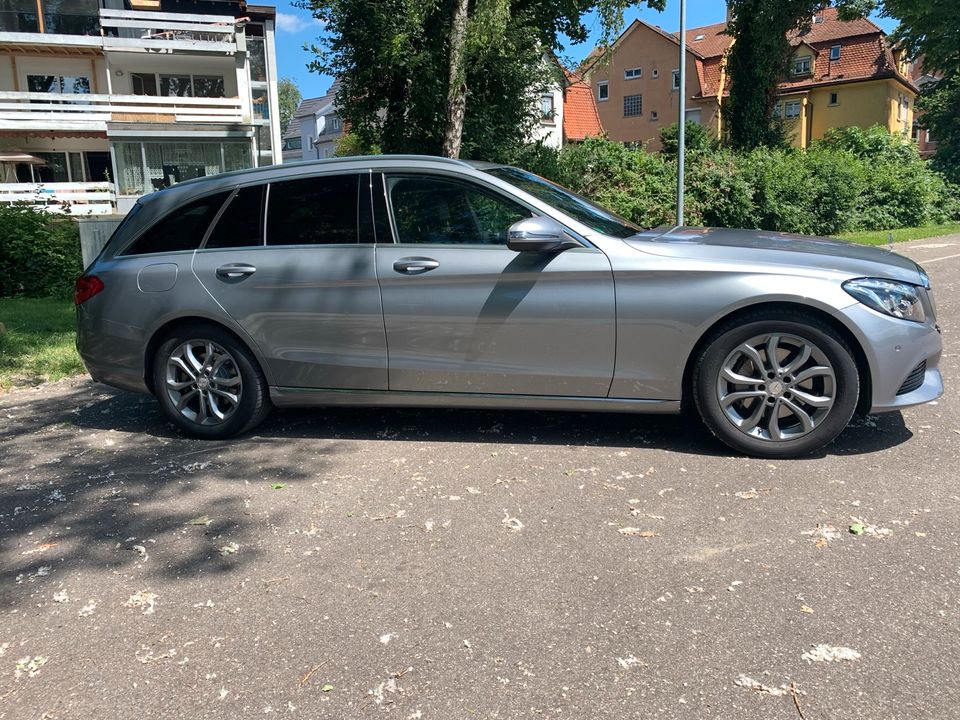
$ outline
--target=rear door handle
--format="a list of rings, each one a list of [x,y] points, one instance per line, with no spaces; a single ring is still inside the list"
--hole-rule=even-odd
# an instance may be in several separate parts
[[[222,279],[238,279],[252,275],[256,271],[256,267],[252,265],[244,263],[222,265],[216,269],[216,275]]]
[[[439,262],[431,258],[423,257],[405,257],[394,262],[393,267],[396,272],[409,275],[416,275],[431,271],[439,267]]]

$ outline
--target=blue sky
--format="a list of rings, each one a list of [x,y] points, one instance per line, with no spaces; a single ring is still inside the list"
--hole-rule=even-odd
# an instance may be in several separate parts
[[[331,78],[306,71],[306,65],[312,58],[311,53],[302,49],[304,44],[311,42],[323,33],[323,28],[305,11],[294,7],[285,0],[277,0],[276,5],[278,13],[277,54],[280,77],[290,77],[296,82],[304,98],[320,96],[326,92],[331,82]],[[720,22],[724,19],[726,6],[724,0],[688,0],[688,25],[692,27]],[[679,29],[679,0],[668,0],[666,11],[661,13],[647,9],[636,9],[628,11],[626,18],[628,23],[637,17],[672,32]],[[588,53],[599,36],[599,24],[594,16],[587,18],[586,24],[593,29],[589,41],[580,45],[568,46],[565,51],[566,58],[578,61]],[[897,23],[888,19],[874,17],[874,21],[890,33]]]

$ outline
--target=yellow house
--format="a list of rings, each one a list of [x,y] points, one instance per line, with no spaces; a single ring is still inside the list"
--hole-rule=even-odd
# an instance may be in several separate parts
[[[791,34],[790,41],[793,49],[786,76],[779,86],[775,114],[784,119],[789,135],[796,146],[806,148],[832,128],[856,126],[865,128],[880,124],[893,133],[909,136],[912,130],[914,105],[919,90],[908,77],[909,68],[903,53],[891,47],[882,30],[868,19],[841,21],[835,8],[827,8],[816,16],[808,32]],[[701,92],[692,98],[693,102],[710,108],[712,112],[703,114],[716,118],[716,132],[723,133],[721,108],[729,95],[729,80],[725,71],[726,57],[734,39],[726,33],[726,23],[688,30],[688,44],[702,56],[703,78]]]

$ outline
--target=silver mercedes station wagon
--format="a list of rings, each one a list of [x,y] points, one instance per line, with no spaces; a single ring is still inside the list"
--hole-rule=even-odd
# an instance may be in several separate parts
[[[928,276],[915,262],[891,252],[831,240],[766,232],[682,227],[645,230],[561,187],[515,167],[423,157],[383,156],[329,160],[241,171],[185,182],[140,199],[77,285],[78,349],[94,380],[156,396],[165,415],[187,434],[202,438],[224,438],[243,433],[262,421],[272,406],[375,405],[545,409],[669,413],[694,408],[714,435],[737,451],[760,457],[792,457],[816,451],[835,439],[856,413],[895,411],[941,396],[941,343]]]

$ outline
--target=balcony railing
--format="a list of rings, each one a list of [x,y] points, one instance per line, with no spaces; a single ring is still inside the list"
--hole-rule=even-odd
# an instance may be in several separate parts
[[[239,123],[244,121],[241,101],[237,98],[209,98],[125,95],[55,93],[0,91],[0,129],[76,130],[105,131],[107,122],[139,122],[162,123],[186,122],[197,123]]]
[[[101,8],[98,14],[79,14],[57,13],[43,15],[44,24],[42,33],[38,14],[34,12],[0,11],[0,42],[37,45],[52,45],[73,44],[101,47],[108,50],[186,52],[229,54],[245,51],[245,35],[237,32],[237,20],[230,15],[218,15],[120,10]]]
[[[110,214],[114,212],[116,199],[113,185],[109,183],[89,183],[28,183],[0,184],[0,203],[25,203],[37,209],[76,216],[81,215],[95,215]]]
[[[127,49],[131,48],[185,50],[232,53],[237,51],[236,19],[229,16],[180,13],[152,12],[100,9],[100,19],[105,49]]]

